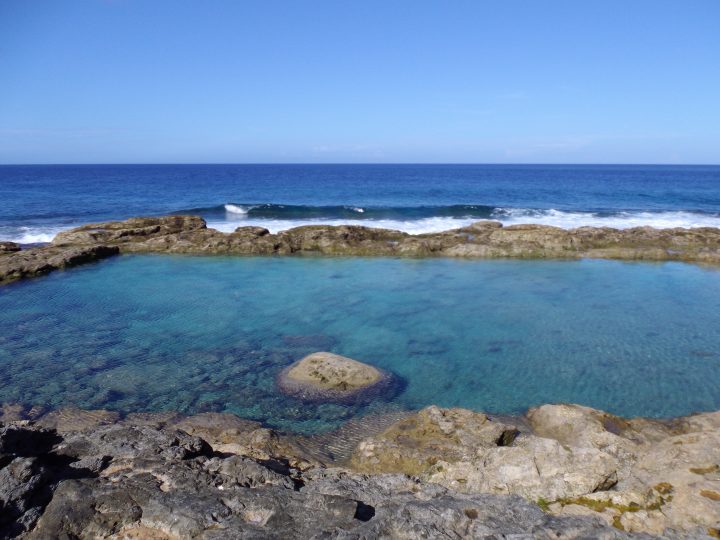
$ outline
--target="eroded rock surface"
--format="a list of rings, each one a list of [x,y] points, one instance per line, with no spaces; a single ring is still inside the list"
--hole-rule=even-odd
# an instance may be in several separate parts
[[[63,433],[18,420],[0,429],[0,537],[104,539],[135,538],[170,539],[271,538],[296,539],[319,538],[471,538],[511,536],[545,538],[625,538],[629,536],[594,516],[552,516],[519,496],[462,493],[400,474],[365,475],[342,468],[311,466],[301,471],[280,460],[265,460],[216,451],[207,441],[176,428],[180,424],[167,417],[156,425],[148,417],[135,426],[128,418],[112,424],[97,423],[93,428],[85,419],[77,426],[58,424]],[[199,428],[204,419],[214,436],[231,440],[234,428],[238,444],[257,427],[242,421],[231,428],[228,419],[205,416],[185,420],[184,426]]]
[[[349,461],[335,461],[304,437],[281,434],[229,414],[207,413],[185,418],[175,413],[135,413],[119,420],[113,412],[70,409],[43,413],[36,409],[5,404],[0,436],[0,537],[53,538],[437,538],[525,537],[530,538],[623,538],[628,537],[717,538],[720,522],[720,413],[706,413],[672,420],[624,419],[591,408],[574,405],[547,405],[530,410],[524,417],[497,419],[481,413],[431,406],[415,413],[393,413],[393,423],[369,421],[367,428],[377,430],[360,441]],[[333,438],[347,438],[356,428],[322,435],[319,446],[333,446]]]
[[[351,466],[358,471],[413,474],[423,482],[432,482],[463,493],[512,493],[537,502],[549,511],[561,515],[589,515],[603,518],[607,523],[623,530],[665,535],[672,531],[693,531],[691,536],[716,536],[720,523],[720,413],[707,413],[666,421],[643,419],[625,419],[597,410],[576,405],[545,405],[529,411],[524,419],[518,419],[518,427],[529,426],[530,432],[505,422],[496,422],[481,413],[455,409],[442,409],[432,406],[401,420],[384,431],[361,442],[352,457]]]

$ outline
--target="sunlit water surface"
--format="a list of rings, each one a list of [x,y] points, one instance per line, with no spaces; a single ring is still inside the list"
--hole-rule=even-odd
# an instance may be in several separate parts
[[[437,404],[500,413],[518,413],[530,406],[550,402],[577,402],[623,415],[672,416],[720,408],[720,271],[677,263],[652,264],[605,261],[488,261],[345,258],[259,258],[124,256],[109,261],[0,288],[0,400],[55,407],[72,404],[85,408],[109,408],[125,412],[171,410],[185,412],[228,411],[286,430],[309,433],[330,429],[358,415]],[[328,350],[385,368],[404,379],[405,389],[391,400],[360,406],[302,403],[281,395],[275,385],[275,375],[290,363],[315,350]]]

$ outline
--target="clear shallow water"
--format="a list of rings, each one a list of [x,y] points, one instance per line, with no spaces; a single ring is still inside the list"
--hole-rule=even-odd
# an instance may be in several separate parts
[[[203,215],[212,227],[227,231],[241,225],[258,225],[276,231],[307,223],[352,223],[399,229],[414,233],[444,230],[487,218],[498,219],[507,223],[544,223],[564,227],[599,225],[622,227],[649,225],[660,227],[720,226],[720,166],[478,165],[91,165],[83,166],[0,166],[0,239],[29,243],[50,241],[57,232],[80,224],[143,215],[190,213]]]
[[[653,264],[606,261],[487,261],[372,259],[124,256],[106,262],[0,288],[0,401],[133,411],[175,409],[185,412],[228,411],[291,431],[314,432],[329,429],[354,416],[397,408],[418,408],[431,403],[502,413],[515,413],[540,403],[564,401],[581,403],[623,415],[672,416],[720,407],[720,270],[676,263]],[[365,407],[305,404],[278,394],[273,377],[287,364],[314,350],[329,350],[383,367],[405,378],[406,388],[391,403],[377,402]]]

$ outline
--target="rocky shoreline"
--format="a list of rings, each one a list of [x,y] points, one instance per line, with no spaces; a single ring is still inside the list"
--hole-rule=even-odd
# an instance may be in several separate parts
[[[196,216],[164,216],[87,225],[57,234],[51,245],[23,250],[16,244],[7,241],[0,244],[0,283],[46,274],[54,270],[71,267],[124,253],[160,253],[218,255],[285,255],[316,254],[334,256],[465,257],[470,258],[552,258],[563,259],[600,258],[625,260],[680,261],[720,264],[720,228],[672,229],[656,229],[649,227],[622,229],[583,227],[568,230],[544,225],[514,225],[505,227],[497,221],[479,221],[467,227],[431,234],[411,235],[400,231],[354,226],[303,226],[272,234],[260,227],[240,227],[230,234],[207,228],[205,220]]]
[[[519,417],[499,417],[462,409],[427,408],[353,420],[335,432],[312,437],[281,433],[229,414],[207,413],[186,417],[171,412],[119,414],[111,411],[55,410],[6,403],[0,410],[0,538],[184,539],[189,538],[606,538],[720,538],[720,411],[666,420],[628,419],[578,405],[542,405]],[[424,235],[361,227],[307,226],[273,234],[261,228],[241,227],[229,234],[209,229],[200,217],[168,216],[84,226],[58,235],[51,245],[24,250],[12,243],[0,243],[0,284],[127,253],[170,253],[244,255],[285,255],[300,254],[427,257],[602,258],[720,263],[720,229],[612,229],[587,227],[571,230],[529,225],[507,227],[487,220],[462,229]],[[280,389],[305,399],[356,400],[395,390],[391,374],[330,353],[315,353],[290,366],[277,380]]]
[[[518,418],[498,418],[462,409],[444,409],[433,406],[379,423],[358,421],[369,426],[346,458],[332,459],[323,450],[348,434],[343,430],[325,435],[319,445],[305,437],[279,433],[229,414],[205,413],[185,418],[173,413],[134,413],[122,418],[115,412],[62,409],[43,414],[40,409],[5,404],[0,417],[0,537],[45,538],[451,538],[717,538],[720,533],[720,411],[669,420],[626,419],[577,405],[543,405]]]

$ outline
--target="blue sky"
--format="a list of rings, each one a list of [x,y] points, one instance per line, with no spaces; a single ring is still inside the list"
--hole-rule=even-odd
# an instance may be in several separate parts
[[[357,162],[586,163],[720,163],[720,0],[421,1],[417,0],[310,1],[157,0],[0,0],[0,163]]]

